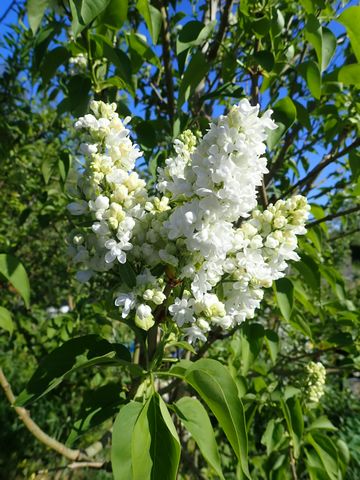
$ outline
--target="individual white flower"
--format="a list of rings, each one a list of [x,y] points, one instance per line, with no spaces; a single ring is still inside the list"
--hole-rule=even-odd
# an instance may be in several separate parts
[[[125,294],[127,293],[123,293],[118,295],[115,300],[115,305],[119,307],[122,307],[122,318],[126,318],[130,312],[131,309],[135,308],[136,303],[135,298],[135,296],[131,293]]]
[[[185,324],[189,323],[193,323],[195,321],[193,305],[193,301],[186,298],[176,298],[174,304],[170,305],[168,309],[172,317],[179,327],[181,327]]]
[[[105,242],[105,246],[109,251],[105,256],[105,263],[112,263],[116,258],[120,264],[124,264],[126,261],[126,252],[132,248],[132,244],[126,241],[122,241],[116,242],[116,240],[110,239]]]
[[[63,314],[67,314],[70,310],[70,309],[69,305],[64,305],[59,308],[59,312]]]
[[[191,344],[195,343],[200,340],[201,341],[206,342],[207,338],[205,335],[203,330],[197,325],[193,325],[193,326],[185,328],[184,329],[184,333],[189,343]]]

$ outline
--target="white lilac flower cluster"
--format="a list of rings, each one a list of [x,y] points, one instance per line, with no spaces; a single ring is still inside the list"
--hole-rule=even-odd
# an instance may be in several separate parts
[[[307,390],[307,394],[310,402],[318,403],[320,399],[324,393],[324,388],[326,380],[326,370],[324,366],[321,362],[311,362],[306,366],[307,379],[306,384]]]
[[[81,53],[77,55],[69,58],[69,74],[72,76],[82,73],[84,73],[87,67],[88,60],[87,59],[86,55],[85,55]]]
[[[202,139],[187,130],[174,143],[175,155],[165,161],[165,166],[158,171],[158,197],[148,198],[142,181],[134,172],[130,173],[140,152],[130,141],[128,131],[118,117],[113,106],[94,101],[92,108],[94,114],[80,118],[76,125],[88,136],[80,149],[87,158],[85,170],[80,176],[79,183],[80,200],[69,206],[73,214],[88,213],[94,220],[91,235],[78,241],[74,236],[74,260],[86,265],[84,271],[107,270],[113,263],[129,261],[140,274],[132,291],[116,296],[116,305],[122,308],[123,318],[134,311],[136,324],[147,330],[154,322],[154,312],[165,300],[170,316],[189,341],[206,340],[207,333],[216,326],[226,329],[253,317],[263,297],[263,289],[271,286],[273,281],[284,276],[288,260],[296,260],[297,235],[304,234],[309,208],[305,198],[298,196],[271,204],[263,211],[257,208],[257,190],[267,169],[264,155],[267,131],[276,128],[270,110],[260,117],[258,106],[254,107],[245,99],[211,125]],[[165,286],[171,284],[179,287],[171,287],[165,296]],[[155,276],[154,269],[161,273]]]
[[[77,200],[68,205],[69,212],[76,216],[86,216],[90,227],[76,231],[69,250],[74,263],[80,266],[77,276],[80,281],[88,281],[95,271],[107,271],[117,263],[124,264],[127,259],[127,252],[133,248],[131,241],[135,226],[145,214],[144,206],[147,200],[145,182],[133,171],[136,159],[142,154],[129,138],[129,131],[125,126],[130,119],[120,120],[116,111],[116,105],[93,101],[91,105],[93,113],[80,118],[74,126],[82,133],[80,151],[84,158],[84,162],[78,170]]]

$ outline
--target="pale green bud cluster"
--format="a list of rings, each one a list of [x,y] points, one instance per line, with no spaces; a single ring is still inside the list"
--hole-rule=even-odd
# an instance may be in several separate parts
[[[308,377],[307,378],[307,389],[309,400],[312,402],[317,403],[324,394],[324,388],[326,380],[326,370],[324,366],[321,362],[310,362],[306,367]]]

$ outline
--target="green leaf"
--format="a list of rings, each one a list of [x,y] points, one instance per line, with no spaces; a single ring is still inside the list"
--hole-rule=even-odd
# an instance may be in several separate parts
[[[136,284],[136,274],[132,266],[127,262],[124,264],[119,264],[118,269],[120,276],[121,280],[124,281],[129,288],[133,288]]]
[[[157,139],[157,133],[151,121],[141,121],[136,125],[135,130],[137,136],[137,140],[141,147],[149,148],[152,149],[158,144]]]
[[[349,153],[349,163],[352,175],[353,182],[354,181],[356,181],[360,175],[360,152],[355,150],[354,150]]]
[[[261,439],[261,443],[266,447],[268,456],[275,450],[279,447],[284,440],[284,428],[282,424],[276,422],[272,418],[267,425],[266,429]]]
[[[72,161],[71,155],[67,152],[60,152],[60,157],[58,161],[58,168],[61,180],[64,182],[66,181],[67,177],[71,167]]]
[[[99,15],[103,12],[109,3],[110,0],[69,0],[69,2],[72,18],[72,23],[71,27],[75,38],[85,28]]]
[[[302,125],[310,131],[311,131],[311,126],[310,117],[308,112],[306,108],[300,103],[294,100],[294,104],[296,108],[297,112],[297,118]]]
[[[131,81],[132,83],[131,74],[132,76],[131,62],[127,54],[118,48],[115,48],[111,45],[109,45],[106,38],[100,35],[94,35],[94,37],[102,42],[103,51],[103,55],[111,62],[112,62],[117,69],[120,76],[132,90]]]
[[[338,430],[330,421],[326,416],[321,416],[317,418],[307,427],[307,430],[315,430],[320,429],[327,430],[336,431]]]
[[[5,308],[1,306],[0,307],[0,326],[1,328],[7,330],[11,335],[13,331],[14,330],[14,326],[12,318],[11,312]]]
[[[112,433],[111,461],[114,478],[116,480],[132,479],[132,455],[131,451],[132,437],[136,422],[143,407],[141,403],[131,401],[130,403],[122,407],[114,423]]]
[[[51,391],[73,372],[80,369],[100,364],[117,365],[126,364],[131,362],[131,355],[127,348],[120,344],[112,344],[97,335],[87,335],[69,340],[46,356],[40,363],[37,369],[29,381],[27,386],[21,393],[17,399],[16,404],[22,406],[34,401]]]
[[[41,166],[41,170],[45,184],[47,185],[51,177],[52,172],[54,168],[54,159],[51,157],[46,157],[44,161],[42,162]]]
[[[205,56],[201,51],[194,54],[190,61],[182,78],[179,90],[178,103],[179,109],[189,98],[208,71],[210,67],[210,65]]]
[[[111,417],[114,417],[118,412],[120,404],[126,401],[120,396],[122,392],[122,387],[120,383],[110,382],[94,390],[92,389],[85,392],[78,416],[67,439],[66,444],[70,446],[82,435]]]
[[[128,0],[110,0],[105,10],[101,15],[99,19],[101,23],[114,28],[119,29],[127,19],[128,5]]]
[[[250,478],[247,460],[247,435],[245,421],[244,409],[241,401],[238,395],[237,387],[229,372],[220,362],[210,359],[200,359],[194,363],[186,370],[184,378],[198,393],[208,406],[218,420],[232,447],[239,460],[242,471],[246,478]]]
[[[338,20],[341,24],[345,26],[351,45],[356,57],[358,62],[360,62],[360,6],[352,6],[347,9],[339,16]]]
[[[156,44],[162,27],[162,16],[159,10],[150,4],[149,0],[137,0],[136,7],[140,14],[143,16],[151,37],[154,44]]]
[[[265,332],[264,328],[261,324],[253,322],[246,322],[243,326],[241,330],[241,371],[242,375],[246,375],[250,367],[253,363],[259,354],[263,343]]]
[[[88,78],[80,75],[76,75],[71,77],[68,84],[68,97],[65,99],[66,103],[62,107],[58,106],[58,111],[59,109],[61,114],[64,111],[69,111],[78,116],[83,115],[87,111],[89,99],[89,94],[91,87],[91,80]]]
[[[278,101],[273,107],[273,118],[276,123],[279,127],[277,129],[268,131],[268,135],[267,144],[269,149],[274,148],[280,139],[283,135],[291,126],[295,122],[297,113],[296,108],[292,100],[288,96]]]
[[[262,37],[266,35],[269,31],[271,25],[270,20],[266,17],[265,16],[258,18],[254,18],[251,25],[252,29],[257,36]]]
[[[305,79],[311,94],[317,99],[320,99],[321,95],[321,74],[318,66],[314,61],[309,61],[301,65],[301,72],[305,72],[303,75]]]
[[[328,475],[331,480],[339,480],[339,473],[338,456],[336,448],[330,438],[324,435],[318,433],[316,434],[308,434],[307,437],[308,442],[313,446],[316,452],[320,458],[323,465]]]
[[[300,0],[300,3],[306,12],[312,14],[310,13],[314,13],[316,4],[315,1],[311,0]]]
[[[132,463],[132,480],[142,480],[146,479],[153,480],[176,480],[178,467],[180,458],[180,442],[171,418],[169,413],[165,404],[159,395],[155,393],[149,399],[142,410],[136,421],[131,441]]]
[[[47,52],[42,62],[40,70],[43,82],[46,83],[50,81],[50,80],[55,74],[59,66],[66,62],[70,55],[68,50],[64,47],[61,46]]]
[[[325,27],[321,27],[319,21],[314,15],[310,15],[307,22],[306,27],[305,37],[313,46],[316,52],[317,57],[321,73],[325,70],[329,64],[335,52],[337,44],[336,38],[332,31]]]
[[[174,341],[165,345],[165,348],[172,348],[183,349],[189,351],[194,354],[196,354],[196,351],[193,346],[186,341]]]
[[[294,287],[292,283],[289,279],[285,278],[281,278],[275,282],[275,290],[277,303],[282,314],[284,318],[288,321],[290,320],[293,308],[294,300]]]
[[[275,60],[273,54],[269,51],[260,51],[255,53],[254,53],[253,57],[257,63],[258,64],[265,70],[269,72],[273,69]]]
[[[302,411],[299,399],[295,397],[291,397],[286,400],[281,400],[281,404],[284,415],[290,435],[291,436],[294,450],[294,454],[295,458],[298,458],[300,454],[300,448],[302,436],[304,428],[304,423]]]
[[[35,34],[39,26],[44,15],[46,8],[50,5],[50,0],[27,0],[27,11],[29,23],[31,29],[34,35]]]
[[[302,278],[311,290],[318,291],[320,287],[320,276],[319,267],[317,263],[308,255],[302,254],[302,259],[298,262],[294,263],[294,268],[299,271]]]
[[[213,429],[208,415],[205,409],[197,399],[188,397],[184,397],[174,404],[176,412],[181,421],[197,443],[202,454],[207,461],[212,467],[220,478],[224,479],[221,467],[220,458]]]
[[[280,349],[279,342],[279,337],[277,333],[275,331],[268,329],[269,330],[265,330],[265,340],[267,347],[268,348],[270,357],[274,365],[276,361],[276,359]]]
[[[330,63],[335,53],[337,44],[337,40],[335,36],[331,30],[326,27],[322,27],[322,57],[321,68],[323,72],[326,69]]]
[[[311,43],[314,48],[315,49],[319,65],[323,64],[322,63],[322,30],[319,21],[314,14],[310,14],[307,21],[305,29],[305,37],[307,41]]]
[[[129,46],[129,55],[130,53],[132,72],[136,74],[146,60],[147,61],[152,64],[160,68],[160,64],[159,59],[155,54],[146,41],[146,37],[137,33],[132,33],[127,35],[127,39]]]
[[[0,274],[4,276],[13,286],[19,293],[22,297],[27,308],[29,308],[30,304],[30,285],[28,277],[25,269],[20,260],[12,255],[3,253],[4,254],[0,254]]]
[[[339,82],[340,82],[347,86],[352,85],[360,86],[360,64],[349,64],[351,65],[346,65],[341,68],[338,73],[338,78]]]
[[[196,21],[190,21],[182,27],[178,35],[176,46],[176,50],[177,56],[191,47],[201,45],[208,39],[212,32],[215,26],[216,21],[209,22],[206,26],[202,22]]]
[[[273,37],[275,37],[279,35],[283,30],[285,26],[285,21],[284,17],[282,13],[279,9],[276,9],[272,19],[271,22],[271,33]]]

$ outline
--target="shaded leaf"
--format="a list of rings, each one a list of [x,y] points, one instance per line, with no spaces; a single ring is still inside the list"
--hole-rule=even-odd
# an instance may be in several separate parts
[[[289,279],[285,278],[281,278],[275,282],[275,290],[277,303],[282,314],[284,318],[288,321],[290,320],[293,308],[294,300],[294,287],[292,283]]]
[[[21,393],[17,399],[16,404],[20,406],[24,406],[36,400],[51,391],[73,372],[79,369],[101,364],[116,365],[131,363],[131,355],[127,348],[120,344],[112,344],[97,335],[87,335],[69,340],[46,356],[41,362],[25,388]]]
[[[12,255],[3,253],[4,254],[0,254],[0,274],[4,276],[12,285],[19,293],[22,297],[26,306],[29,308],[30,304],[30,285],[28,277],[25,269],[20,260]]]
[[[68,51],[65,47],[60,46],[46,53],[41,65],[40,72],[44,83],[50,82],[50,80],[55,74],[59,66],[66,62],[70,55]]]

